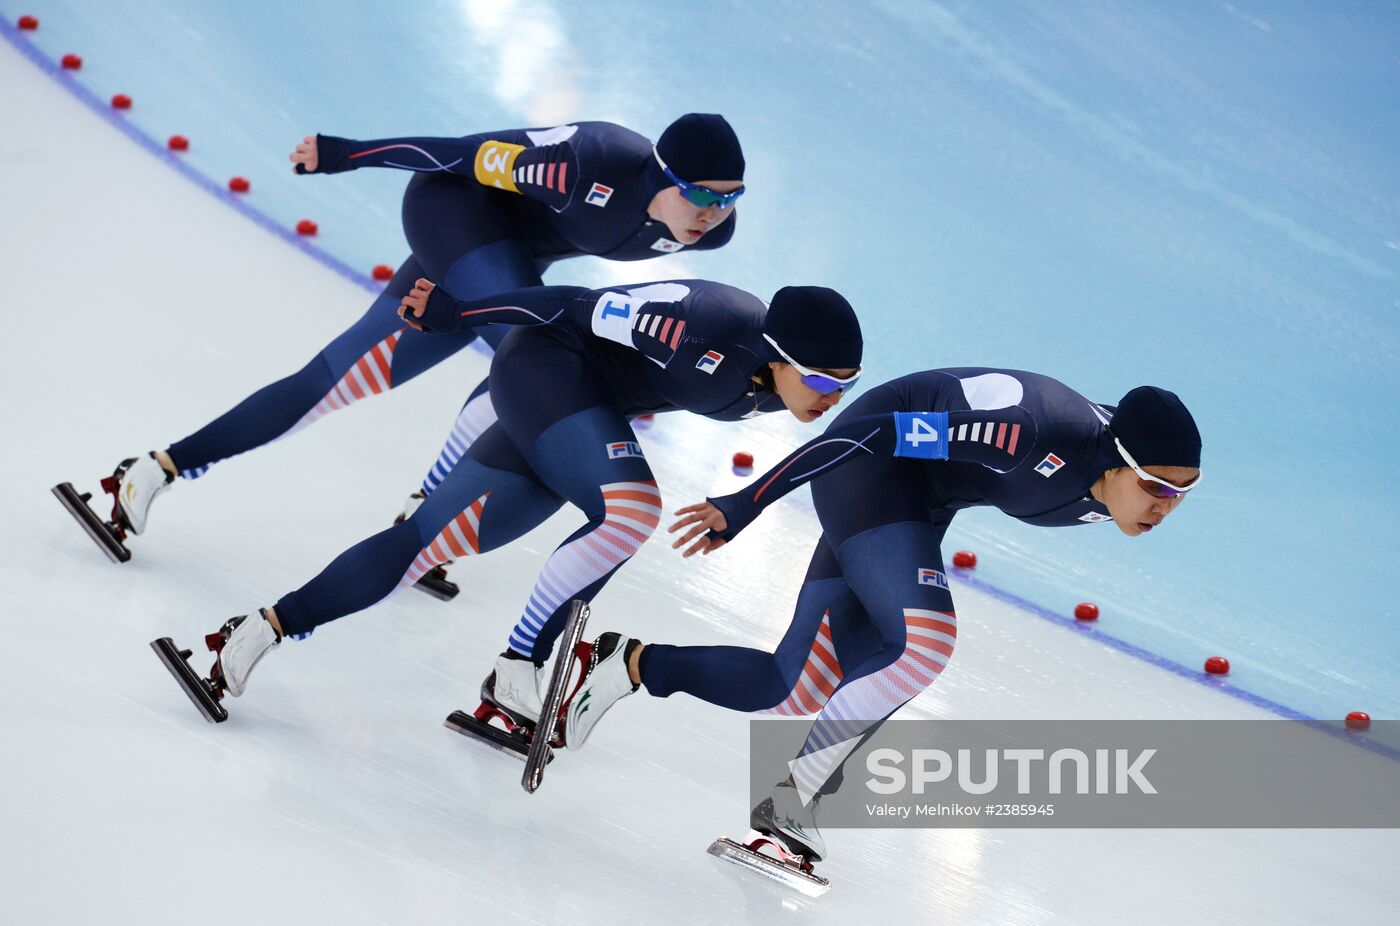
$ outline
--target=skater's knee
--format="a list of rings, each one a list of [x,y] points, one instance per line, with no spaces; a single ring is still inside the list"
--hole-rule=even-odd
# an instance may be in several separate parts
[[[956,643],[957,621],[955,612],[920,609],[905,609],[905,641],[898,659],[908,675],[926,687],[934,682],[952,657]]]
[[[609,540],[628,556],[636,552],[652,535],[658,527],[662,511],[661,496],[654,481],[616,482],[602,486],[603,517],[600,527],[607,535]]]
[[[329,347],[313,357],[305,366],[284,381],[294,385],[299,392],[304,392],[313,402],[328,394],[336,384],[338,379],[328,355]]]
[[[791,680],[782,680],[766,698],[767,703],[763,709],[775,713],[787,715],[810,715],[818,713],[824,706],[839,682],[837,678],[826,679],[819,673],[805,669]]]

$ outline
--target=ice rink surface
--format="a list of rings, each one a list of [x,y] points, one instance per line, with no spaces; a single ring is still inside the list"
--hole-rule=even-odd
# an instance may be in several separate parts
[[[49,485],[70,478],[88,490],[119,458],[166,442],[301,362],[366,305],[368,294],[197,188],[115,130],[8,45],[0,42],[0,268],[12,355],[0,369],[9,472],[3,497],[0,791],[0,911],[10,924],[283,923],[848,922],[864,917],[894,923],[1394,923],[1400,838],[1391,831],[951,830],[829,831],[831,892],[811,901],[722,866],[703,852],[716,835],[742,835],[748,810],[745,719],[692,700],[636,697],[617,707],[586,752],[562,757],[534,797],[518,788],[519,764],[448,733],[439,723],[452,708],[468,707],[546,552],[578,521],[565,512],[517,545],[454,570],[465,591],[449,605],[409,592],[273,653],[223,726],[204,724],[150,653],[146,641],[167,634],[190,647],[227,617],[267,602],[309,577],[347,544],[383,527],[416,481],[484,360],[467,354],[391,396],[334,415],[305,432],[168,493],[128,565],[109,564],[49,495]],[[1011,718],[1247,718],[1273,715],[962,586],[957,587],[963,642],[949,670],[904,716]],[[719,557],[691,564],[650,543],[596,601],[592,626],[670,642],[777,642],[807,549],[775,552],[771,588]],[[645,441],[669,504],[687,503],[685,448],[662,421]],[[751,588],[752,614],[711,614],[703,590],[712,583]]]

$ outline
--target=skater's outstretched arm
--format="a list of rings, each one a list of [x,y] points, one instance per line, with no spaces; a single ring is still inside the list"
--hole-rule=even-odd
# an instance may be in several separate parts
[[[591,307],[590,290],[575,286],[546,286],[530,287],[475,300],[457,300],[443,288],[421,277],[401,302],[398,316],[416,330],[433,333],[450,333],[489,325],[536,326],[574,320],[581,314],[586,318],[586,308]]]
[[[483,185],[540,200],[559,211],[567,204],[579,176],[579,161],[574,148],[568,141],[534,147],[478,136],[459,138],[408,137],[362,141],[320,134],[306,137],[289,156],[296,173],[338,173],[364,167],[383,167],[420,172],[444,172],[474,178]]]
[[[797,449],[743,490],[676,511],[682,517],[669,528],[670,533],[689,528],[672,546],[676,549],[691,543],[684,555],[710,552],[730,540],[761,514],[766,507],[798,487],[854,459],[870,455],[902,457],[918,460],[949,460],[974,463],[1005,473],[1023,462],[1036,442],[1036,419],[1020,405],[994,410],[968,410],[913,412],[889,412],[837,422],[821,436]]]
[[[643,317],[682,322],[688,313],[684,301],[627,301],[620,293],[569,286],[549,286],[533,287],[476,300],[458,300],[430,281],[420,278],[402,301],[398,315],[416,330],[436,333],[457,331],[489,325],[534,326],[549,324],[568,324],[583,332],[634,348],[662,365],[668,362],[675,349],[669,342],[644,335],[636,323]],[[668,292],[672,294],[688,293],[688,288],[682,285]],[[657,284],[664,287],[677,284]]]

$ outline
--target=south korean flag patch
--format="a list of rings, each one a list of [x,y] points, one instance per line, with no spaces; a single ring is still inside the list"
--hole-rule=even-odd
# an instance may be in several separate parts
[[[1078,520],[1087,523],[1100,523],[1113,520],[1111,516],[1095,512],[1089,512],[1079,517]]]

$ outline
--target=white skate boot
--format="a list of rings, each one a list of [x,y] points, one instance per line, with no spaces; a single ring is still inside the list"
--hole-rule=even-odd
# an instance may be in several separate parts
[[[280,644],[281,638],[261,610],[253,614],[236,617],[226,622],[220,632],[223,639],[211,677],[217,680],[219,685],[232,696],[237,697],[243,693],[252,670],[265,654]]]
[[[752,809],[750,823],[752,829],[742,841],[725,838],[717,839],[708,850],[710,854],[814,897],[819,896],[829,888],[831,882],[814,872],[814,863],[825,857],[826,849],[815,822],[820,795],[814,795],[811,801],[804,803],[798,789],[790,778],[776,785],[770,795]]]
[[[515,723],[525,722],[532,726],[538,719],[543,706],[540,692],[544,667],[535,665],[532,660],[504,652],[497,659],[493,673],[483,684],[482,693],[483,701],[489,703],[504,713]]]
[[[810,802],[804,803],[798,790],[791,780],[785,780],[774,787],[769,797],[760,802],[751,812],[751,827],[757,832],[780,840],[784,849],[792,856],[803,858],[809,863],[821,860],[826,852],[824,841],[814,822],[821,795],[814,795]]]
[[[115,493],[125,525],[133,534],[141,534],[145,528],[149,510],[156,497],[170,487],[175,477],[165,470],[155,458],[154,452],[149,454],[124,461],[113,474],[116,485]]]
[[[616,702],[638,690],[639,686],[631,681],[627,665],[629,657],[635,648],[641,645],[640,641],[609,632],[600,636],[593,645],[592,663],[585,679],[566,709],[564,742],[570,750],[581,749],[593,728]]]

